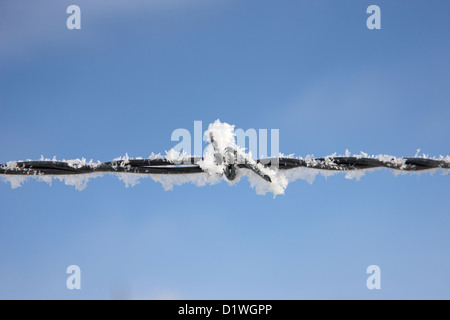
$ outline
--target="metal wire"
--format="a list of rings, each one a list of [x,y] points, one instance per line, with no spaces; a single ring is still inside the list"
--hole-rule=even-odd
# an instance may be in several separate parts
[[[119,160],[91,165],[74,166],[65,161],[26,161],[16,162],[16,166],[0,165],[0,174],[7,175],[69,175],[86,174],[98,172],[105,173],[117,173],[162,174],[187,174],[200,173],[205,171],[197,164],[203,158],[197,157],[191,157],[184,160],[182,164],[177,163],[164,159]],[[277,163],[279,170],[286,170],[303,167],[307,168],[338,171],[353,170],[359,170],[377,168],[388,168],[403,171],[420,171],[432,169],[450,169],[450,163],[443,160],[439,160],[423,158],[397,158],[396,161],[383,161],[375,158],[353,157],[328,157],[324,158],[305,159],[287,158],[272,158],[256,161],[268,167],[270,163]],[[271,179],[257,171],[255,167],[246,162],[243,163],[227,164],[227,171],[234,172],[236,168],[246,168],[254,171],[267,181]],[[231,181],[235,176],[226,174]]]

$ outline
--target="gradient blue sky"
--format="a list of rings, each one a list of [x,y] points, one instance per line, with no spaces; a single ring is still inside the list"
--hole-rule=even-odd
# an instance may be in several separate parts
[[[126,154],[135,157],[166,151],[176,144],[169,139],[175,128],[193,129],[193,120],[202,120],[205,125],[219,118],[242,129],[280,129],[280,152],[322,156],[346,151],[413,156],[418,148],[429,155],[450,154],[450,63],[449,1],[324,1],[188,1],[175,0],[141,1],[21,1],[5,0],[0,2],[0,163],[44,156],[70,159],[83,157],[104,161]],[[450,227],[449,176],[422,174],[395,177],[384,170],[365,175],[359,182],[347,180],[341,175],[318,179],[311,185],[301,180],[290,185],[283,197],[257,196],[246,180],[231,188],[226,183],[200,188],[187,184],[168,192],[150,179],[128,190],[116,177],[108,176],[92,181],[83,192],[55,181],[52,186],[32,181],[13,191],[7,183],[0,183],[0,298],[107,299],[111,298],[266,299],[337,298],[377,299],[382,298],[450,298]],[[382,290],[372,292],[366,288],[366,267],[373,264],[382,267]],[[382,7],[382,29],[371,31],[366,28],[366,8],[373,3]],[[66,8],[73,3],[82,7],[82,30],[66,29]],[[66,289],[66,268],[75,263],[82,269],[82,291]]]

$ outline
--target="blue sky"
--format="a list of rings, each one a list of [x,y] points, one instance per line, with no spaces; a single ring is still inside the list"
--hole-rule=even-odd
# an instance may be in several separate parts
[[[450,52],[448,14],[450,6],[446,1],[177,1],[41,1],[1,1],[0,6],[0,133],[2,140],[0,162],[42,157],[81,158],[106,161],[126,153],[134,157],[167,151],[177,143],[170,141],[172,131],[179,128],[193,129],[193,121],[202,120],[205,126],[217,119],[245,128],[280,129],[280,152],[321,156],[344,151],[413,156],[418,148],[428,155],[449,155]],[[231,188],[226,183],[200,188],[187,184],[168,192],[150,179],[128,190],[116,177],[108,176],[91,181],[82,193],[57,181],[52,186],[32,181],[13,191],[8,184],[0,183],[0,298],[75,299],[85,298],[279,299],[326,298],[387,299],[450,298],[450,234],[449,176],[423,174],[394,177],[389,171],[375,171],[356,182],[339,175],[326,179],[318,177],[312,186],[301,180],[289,185],[284,196],[257,196],[246,180]],[[82,30],[66,29],[66,8],[73,3],[81,6]],[[373,3],[381,6],[382,30],[366,29],[366,8]],[[66,267],[73,264],[81,266],[82,290],[66,289]],[[366,268],[373,263],[381,267],[382,290],[366,289]]]

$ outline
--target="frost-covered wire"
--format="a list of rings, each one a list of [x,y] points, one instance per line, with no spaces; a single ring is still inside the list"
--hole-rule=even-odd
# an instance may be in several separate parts
[[[89,163],[80,165],[71,163],[66,161],[59,161],[55,160],[10,162],[6,164],[0,165],[0,174],[9,175],[70,175],[96,173],[124,173],[147,174],[189,174],[207,172],[197,164],[205,159],[198,157],[189,157],[183,159],[182,163],[165,159],[114,160],[114,161],[102,163]],[[450,163],[444,160],[440,160],[424,158],[393,158],[380,160],[376,158],[350,157],[333,157],[300,159],[294,158],[282,157],[280,158],[271,158],[255,161],[267,167],[274,163],[278,163],[278,170],[287,170],[301,167],[315,169],[336,171],[359,170],[378,168],[388,168],[403,171],[419,171],[433,169],[450,169]],[[231,164],[231,166],[248,169],[248,162]]]
[[[302,179],[312,183],[318,173],[326,177],[339,172],[345,173],[345,179],[358,179],[367,172],[379,168],[388,168],[398,173],[432,171],[440,169],[447,173],[450,168],[450,157],[431,158],[427,157],[397,157],[386,155],[370,156],[364,153],[352,156],[347,150],[344,156],[330,155],[323,158],[283,156],[272,158],[255,160],[243,149],[236,145],[234,127],[218,120],[211,124],[205,134],[210,141],[202,157],[194,157],[181,154],[172,149],[164,156],[154,154],[146,159],[131,159],[127,156],[108,162],[95,162],[82,159],[71,160],[41,159],[37,161],[12,161],[0,166],[0,178],[9,182],[14,189],[31,177],[50,183],[55,179],[63,180],[67,184],[75,186],[79,190],[83,190],[90,179],[109,173],[117,175],[127,186],[135,186],[142,177],[149,177],[161,183],[166,190],[171,190],[173,186],[189,182],[199,186],[217,183],[224,179],[231,184],[237,183],[245,175],[258,194],[273,193],[274,195],[283,194],[288,184],[298,179]]]

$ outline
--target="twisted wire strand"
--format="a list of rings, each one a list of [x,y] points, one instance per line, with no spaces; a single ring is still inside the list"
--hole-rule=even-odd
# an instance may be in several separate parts
[[[185,158],[181,164],[167,159],[112,160],[113,161],[91,165],[74,166],[65,161],[25,161],[15,162],[15,166],[4,164],[0,166],[0,174],[7,175],[71,175],[95,173],[127,173],[150,174],[187,174],[200,173],[205,171],[197,164],[203,158],[197,157]],[[374,158],[360,157],[332,157],[305,159],[288,158],[282,157],[280,158],[270,158],[257,160],[257,162],[267,166],[276,163],[279,170],[288,170],[302,167],[306,168],[337,171],[354,170],[360,170],[378,168],[387,168],[402,171],[420,171],[434,169],[450,169],[450,162],[443,160],[413,157],[411,158],[393,158],[392,161],[386,161]],[[240,168],[250,168],[248,163],[243,162],[230,165]]]

